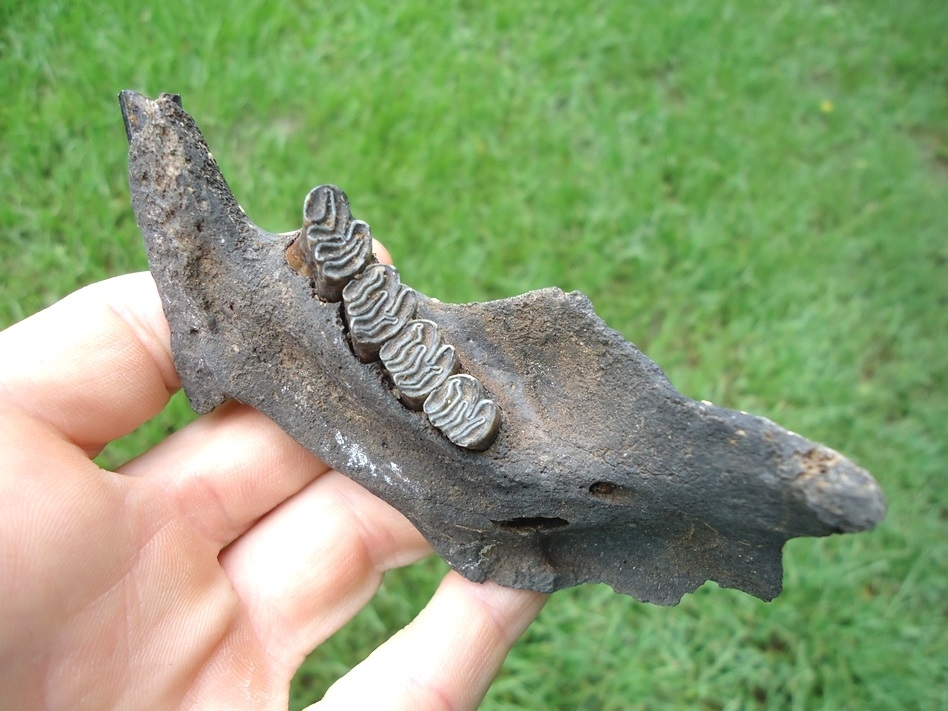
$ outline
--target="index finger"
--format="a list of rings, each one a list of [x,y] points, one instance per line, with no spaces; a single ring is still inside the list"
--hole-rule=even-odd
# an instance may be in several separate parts
[[[153,279],[148,272],[120,276],[85,287],[48,308],[0,332],[0,399],[52,427],[64,438],[94,456],[107,442],[125,435],[159,412],[180,384],[172,361],[169,329]]]

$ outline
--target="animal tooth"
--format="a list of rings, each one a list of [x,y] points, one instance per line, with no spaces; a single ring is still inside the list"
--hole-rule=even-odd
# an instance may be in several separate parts
[[[347,195],[337,186],[327,184],[318,186],[312,189],[305,198],[303,210],[304,232],[308,233],[311,226],[315,232],[336,233],[344,233],[348,228],[351,217],[351,213]]]
[[[397,270],[389,265],[375,264],[366,268],[362,273],[347,284],[342,293],[344,308],[354,351],[361,361],[370,362],[378,359],[380,349],[385,342],[393,338],[415,314],[417,303],[416,293],[411,289],[402,285]]]
[[[495,402],[485,397],[483,386],[475,377],[465,374],[457,374],[450,377],[439,387],[432,392],[425,401],[423,408],[430,422],[455,444],[461,447],[478,451],[486,449],[492,444],[500,425],[500,412]]]
[[[335,302],[341,300],[343,288],[372,262],[372,240],[369,225],[362,220],[352,220],[347,197],[337,186],[321,185],[311,190],[304,202],[304,231],[306,247],[306,256],[313,268],[318,298],[326,301]]]
[[[425,319],[413,319],[392,339],[383,344],[379,352],[381,360],[399,391],[402,402],[411,409],[421,410],[426,397],[449,377],[458,371],[459,365],[454,347],[443,343],[441,331],[436,323]]]

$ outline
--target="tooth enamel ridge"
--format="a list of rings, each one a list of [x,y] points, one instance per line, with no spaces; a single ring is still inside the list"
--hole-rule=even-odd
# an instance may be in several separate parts
[[[385,342],[395,337],[415,314],[417,303],[415,291],[401,284],[397,270],[389,265],[375,264],[365,269],[362,273],[347,284],[342,293],[344,307],[354,352],[364,363],[379,359],[379,351]]]
[[[468,449],[483,450],[490,446],[499,428],[500,422],[500,413],[496,403],[485,397],[484,388],[476,378],[466,374],[457,374],[450,377],[439,387],[434,390],[425,401],[423,408],[431,423],[455,444]]]
[[[309,241],[311,227],[313,238],[317,239],[319,233],[341,233],[347,230],[352,217],[347,196],[342,190],[333,185],[320,185],[310,191],[305,200],[303,209],[304,229]]]
[[[460,365],[455,348],[443,341],[441,328],[432,320],[416,319],[418,297],[415,291],[401,284],[398,272],[394,267],[373,262],[371,230],[366,222],[353,219],[347,195],[335,185],[321,185],[311,189],[304,202],[301,238],[297,243],[314,278],[317,296],[324,301],[341,302],[353,352],[364,364],[380,360],[391,379],[400,400],[409,409],[425,412],[428,421],[456,446],[482,452],[493,443],[501,423],[501,411],[494,401],[486,397],[483,385],[472,375],[459,373]]]

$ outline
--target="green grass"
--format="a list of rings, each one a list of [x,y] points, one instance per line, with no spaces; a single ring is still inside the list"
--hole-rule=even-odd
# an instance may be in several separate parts
[[[145,5],[36,1],[0,9],[0,325],[11,324],[85,283],[147,266],[128,199],[124,134],[115,96],[120,89],[181,93],[249,215],[273,232],[296,228],[303,195],[315,183],[337,182],[393,253],[407,284],[447,301],[487,300],[550,285],[587,292],[603,317],[656,360],[685,394],[766,416],[852,456],[877,475],[891,502],[888,520],[872,534],[792,542],[786,549],[785,593],[770,605],[708,584],[675,608],[656,608],[593,586],[557,593],[514,651],[483,705],[484,709],[931,709],[948,707],[948,455],[948,4],[922,1],[585,3],[581,2],[182,2]],[[420,609],[445,568],[433,560],[389,576],[375,602],[311,657],[294,684],[294,709],[307,703]],[[187,421],[187,405],[179,399],[156,422],[106,452],[105,463],[119,462]]]

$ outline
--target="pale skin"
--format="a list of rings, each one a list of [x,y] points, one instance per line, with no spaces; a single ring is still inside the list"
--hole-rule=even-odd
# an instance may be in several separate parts
[[[308,653],[341,627],[374,595],[386,570],[410,564],[430,553],[429,546],[404,516],[303,449],[266,418],[247,406],[231,402],[200,418],[114,472],[102,470],[92,459],[110,441],[126,434],[159,412],[180,385],[172,363],[168,328],[152,278],[143,272],[95,284],[0,333],[0,683],[4,707],[66,709],[287,709],[289,682]],[[314,709],[474,709],[478,705],[511,646],[538,613],[546,599],[538,593],[470,582],[450,572],[420,615],[334,685]]]

